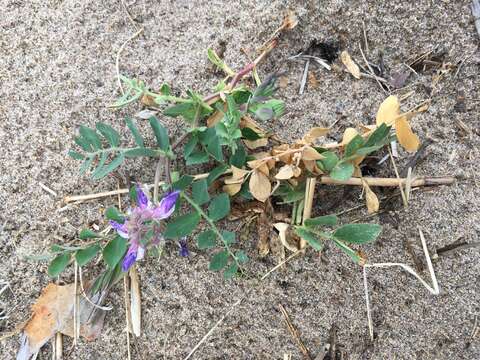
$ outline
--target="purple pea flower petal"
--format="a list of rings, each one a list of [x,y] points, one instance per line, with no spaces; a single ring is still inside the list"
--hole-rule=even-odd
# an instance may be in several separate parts
[[[186,238],[183,238],[179,240],[179,244],[180,248],[179,252],[180,256],[184,257],[188,257],[189,255],[188,245],[187,242]]]
[[[127,272],[132,265],[134,264],[137,259],[137,255],[138,245],[136,245],[132,244],[129,248],[126,255],[125,256],[122,263],[122,270],[123,272]]]
[[[126,225],[127,224],[122,224],[112,220],[109,221],[109,222],[113,229],[115,229],[120,236],[127,239],[129,238],[128,231]]]
[[[162,198],[159,205],[153,211],[153,218],[159,220],[168,218],[173,213],[175,209],[175,205],[178,198],[180,192],[178,191],[173,191],[175,192],[171,192]]]
[[[148,198],[139,185],[136,185],[137,204],[142,209],[147,207],[148,205]]]

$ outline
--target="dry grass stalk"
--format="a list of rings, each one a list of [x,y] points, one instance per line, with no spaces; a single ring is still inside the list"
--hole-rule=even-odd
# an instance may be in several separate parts
[[[279,308],[283,315],[288,329],[292,336],[295,340],[301,351],[306,359],[312,360],[312,359],[308,351],[308,350],[304,344],[301,339],[298,331],[294,326],[292,323],[288,314],[283,306],[284,305],[279,304]]]
[[[307,219],[311,217],[311,213],[313,204],[314,193],[315,193],[316,178],[308,178],[306,181],[305,199],[303,212],[302,223]],[[305,239],[301,239],[300,242],[300,249],[306,248],[305,247],[307,243]]]
[[[365,295],[367,312],[367,317],[370,337],[373,342],[374,339],[373,326],[368,288],[367,271],[367,267],[377,267],[381,268],[392,267],[399,267],[406,271],[412,275],[419,280],[422,285],[433,295],[438,295],[440,291],[436,276],[433,268],[431,260],[423,233],[419,227],[418,229],[427,264],[428,269],[431,277],[432,283],[432,287],[418,275],[413,268],[408,265],[401,263],[380,263],[368,264],[368,263],[363,266],[363,275]]]
[[[62,360],[63,358],[63,337],[61,333],[57,332],[55,337],[52,340],[53,344],[52,348],[53,348],[52,356],[52,360]]]
[[[131,322],[133,334],[138,337],[141,335],[141,292],[140,288],[138,272],[134,265],[129,271],[130,283],[130,298],[131,304],[130,308]]]
[[[130,304],[128,300],[129,286],[129,280],[126,275],[125,277],[124,275],[124,298],[125,310],[126,326],[126,330],[127,352],[127,356],[128,360],[131,360],[130,337],[131,327],[131,323],[130,321],[131,317],[130,308]]]

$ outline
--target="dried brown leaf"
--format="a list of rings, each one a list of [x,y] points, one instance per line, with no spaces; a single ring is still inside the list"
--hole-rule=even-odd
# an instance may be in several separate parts
[[[309,71],[308,74],[308,84],[310,88],[314,89],[318,88],[319,84],[318,80],[316,79],[315,72],[313,71]]]
[[[280,168],[278,172],[275,177],[276,179],[281,180],[286,180],[292,178],[294,175],[294,166],[290,165],[287,164]]]
[[[247,148],[251,150],[258,149],[256,148],[267,146],[268,142],[268,139],[266,138],[262,138],[257,140],[252,141],[248,140],[243,140]]]
[[[366,203],[368,211],[369,214],[378,212],[379,208],[379,202],[378,198],[374,192],[371,189],[366,181],[362,178],[362,182],[365,193]]]
[[[406,151],[411,152],[417,151],[420,145],[419,137],[415,134],[414,134],[406,117],[402,116],[395,121],[395,126],[397,138],[399,142],[404,148]]]
[[[207,120],[207,125],[209,128],[213,127],[224,117],[224,113],[218,110],[217,109]]]
[[[294,28],[298,25],[298,19],[296,15],[292,10],[288,10],[286,15],[283,21],[282,28],[289,30],[293,29]]]
[[[232,165],[231,168],[232,174],[232,178],[235,179],[239,180],[243,180],[244,176],[248,174],[250,171],[243,169],[238,168]]]
[[[399,100],[397,96],[391,95],[384,100],[380,106],[378,110],[376,118],[376,122],[377,126],[381,125],[382,123],[386,123],[386,125],[392,126],[400,113],[400,104]]]
[[[315,127],[311,129],[310,129],[308,133],[304,135],[303,139],[302,139],[304,143],[313,143],[317,138],[327,135],[330,130],[330,128]]]
[[[349,53],[345,50],[340,55],[342,63],[344,64],[347,69],[356,79],[360,79],[361,77],[360,69],[357,64],[353,61]]]
[[[287,87],[289,82],[288,77],[284,76],[280,76],[278,80],[278,84],[281,89],[285,89]]]
[[[312,147],[308,146],[307,146],[303,149],[302,154],[302,159],[305,160],[319,160],[324,159],[324,156],[319,153],[319,152]]]
[[[282,244],[285,247],[289,250],[293,252],[297,251],[298,250],[296,246],[290,244],[287,238],[288,234],[289,224],[280,222],[281,223],[276,223],[272,225],[277,229],[279,233],[279,237]]]
[[[250,178],[249,185],[249,189],[253,197],[258,200],[262,202],[266,201],[270,195],[271,191],[271,184],[269,178],[262,172],[258,170],[254,170]]]

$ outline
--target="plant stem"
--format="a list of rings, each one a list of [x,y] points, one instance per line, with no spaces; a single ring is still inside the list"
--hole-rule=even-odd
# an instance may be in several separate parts
[[[183,192],[181,196],[207,221],[207,222],[215,233],[221,240],[222,241],[225,248],[232,257],[237,265],[240,267],[240,265],[235,255],[230,248],[229,244],[226,241],[221,233],[216,226],[213,220],[210,218],[208,216],[199,205]]]

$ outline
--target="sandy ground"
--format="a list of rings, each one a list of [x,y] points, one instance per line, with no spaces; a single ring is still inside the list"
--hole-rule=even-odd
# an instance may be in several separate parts
[[[379,51],[383,51],[388,75],[405,68],[404,61],[436,45],[446,51],[445,61],[455,64],[465,60],[456,78],[454,69],[439,82],[430,111],[415,118],[413,126],[422,140],[431,139],[426,158],[415,171],[421,175],[459,175],[456,185],[415,192],[407,212],[396,201],[393,211],[372,218],[385,227],[378,243],[363,247],[372,261],[399,261],[414,265],[413,256],[423,259],[417,228],[423,228],[431,251],[460,239],[467,242],[479,241],[480,190],[478,186],[479,138],[479,41],[469,9],[470,0],[401,2],[395,1],[251,1],[232,2],[209,1],[138,1],[129,6],[133,17],[146,32],[129,44],[121,55],[121,73],[140,77],[156,88],[165,80],[180,92],[189,86],[204,93],[216,81],[205,56],[206,47],[226,42],[225,61],[238,70],[247,61],[240,48],[252,51],[265,40],[281,21],[285,8],[296,10],[301,22],[260,69],[261,76],[278,69],[286,71],[290,86],[279,93],[287,102],[287,114],[271,127],[286,139],[296,139],[310,126],[336,123],[334,138],[347,126],[373,122],[374,114],[385,95],[373,80],[354,80],[350,76],[316,69],[319,87],[297,96],[303,65],[285,60],[307,46],[312,39],[337,41],[358,60],[363,20],[369,40],[369,57],[376,62]],[[59,214],[63,195],[113,189],[116,185],[113,179],[97,182],[78,176],[78,164],[66,157],[76,126],[102,120],[122,128],[122,117],[140,110],[136,104],[123,113],[108,111],[106,106],[116,94],[115,53],[135,31],[119,1],[26,1],[0,0],[0,226],[0,280],[9,281],[12,291],[6,291],[0,300],[10,319],[0,322],[0,333],[6,333],[28,318],[29,307],[49,280],[45,265],[27,261],[24,256],[45,252],[53,242],[74,240],[77,229],[93,221],[102,222],[101,210],[115,202],[115,198],[73,206]],[[370,286],[376,337],[373,343],[368,340],[361,270],[332,248],[328,248],[321,257],[309,250],[306,255],[289,263],[285,271],[276,272],[224,321],[192,358],[197,359],[282,359],[285,353],[298,360],[303,357],[285,325],[277,304],[285,306],[313,358],[322,350],[333,324],[338,327],[338,344],[347,359],[480,359],[480,337],[470,339],[476,316],[480,317],[480,258],[478,248],[460,251],[433,262],[441,288],[440,296],[432,296],[415,279],[396,269],[370,271]],[[206,271],[209,255],[195,249],[189,259],[179,258],[174,247],[160,261],[149,259],[142,268],[144,332],[132,348],[135,359],[181,359],[252,284],[240,279],[226,283],[216,274]],[[69,359],[126,359],[122,292],[119,288],[108,300],[115,308],[108,316],[102,337],[92,343],[81,342]],[[406,101],[405,110],[427,98],[433,75],[432,71],[410,76],[407,83],[415,93]],[[319,189],[323,198],[343,202],[338,210],[358,204],[359,189],[344,193],[338,188]],[[242,245],[253,260],[249,269],[259,275],[276,264],[276,258],[257,259],[254,236]],[[126,167],[136,180],[147,182],[154,177],[151,163],[129,163]],[[0,341],[0,354],[3,359],[12,359],[20,343],[17,336]],[[464,111],[454,108],[459,92],[466,98]],[[38,187],[41,181],[59,194],[56,198]],[[457,124],[459,119],[474,132],[464,134]],[[178,134],[179,122],[168,121],[171,131]],[[405,164],[410,155],[400,151],[399,165]],[[41,352],[41,359],[49,358],[49,345]],[[315,208],[316,214],[322,214],[322,198]],[[382,174],[392,176],[393,172],[386,164]],[[350,215],[354,218],[367,214],[364,209]],[[429,278],[425,268],[420,275]],[[63,280],[72,281],[68,273]]]

